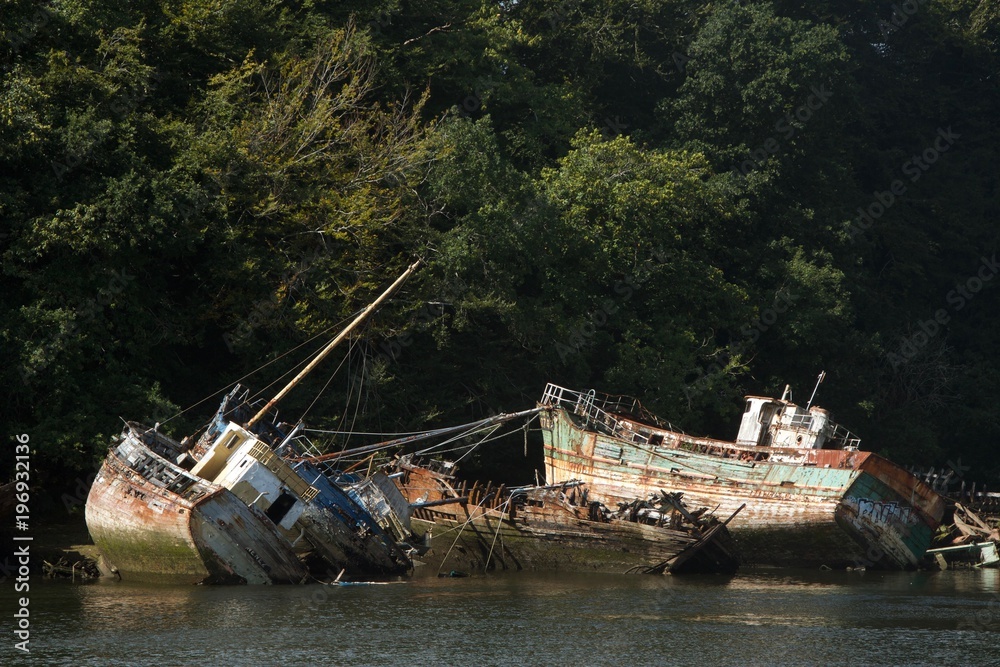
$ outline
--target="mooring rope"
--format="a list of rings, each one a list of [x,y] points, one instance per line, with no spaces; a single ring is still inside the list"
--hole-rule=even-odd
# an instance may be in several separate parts
[[[502,516],[497,518],[497,528],[484,567],[484,571],[488,569],[492,558],[492,554],[497,540],[500,534],[500,530],[503,524]],[[513,498],[513,494],[497,508],[503,513],[509,513],[509,506]],[[503,545],[501,541],[501,549]]]
[[[440,575],[441,571],[451,552],[456,545],[464,530],[474,519],[479,517],[472,511],[468,520],[462,524],[456,537],[452,544],[449,548],[439,567],[437,574]],[[474,509],[481,509],[483,504],[492,498],[492,493],[486,495]],[[482,514],[485,515],[485,510]]]

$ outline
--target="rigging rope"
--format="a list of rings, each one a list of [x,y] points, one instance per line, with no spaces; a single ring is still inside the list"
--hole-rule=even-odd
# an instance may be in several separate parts
[[[480,502],[479,504],[474,507],[474,511],[470,513],[469,519],[461,525],[455,539],[442,560],[437,573],[439,576],[451,552],[461,537],[463,531],[473,520],[479,516],[475,512],[475,510],[481,509],[483,504],[492,497],[493,494],[487,494]],[[484,510],[482,515],[486,515]]]
[[[509,507],[513,499],[513,495],[510,495],[505,502],[498,507],[500,514],[497,518],[497,528],[484,567],[484,571],[488,569],[492,558],[492,555],[497,539],[500,535],[500,530],[503,524],[503,514],[507,512],[509,517]],[[501,549],[503,549],[503,544],[501,540]]]
[[[342,457],[402,446],[421,439],[454,433],[459,433],[456,437],[448,440],[440,444],[446,444],[488,428],[497,424],[532,415],[536,415],[542,408],[534,408],[529,410],[508,414],[500,414],[474,422],[453,427],[445,427],[432,430],[416,435],[348,450],[333,452],[317,456],[301,457],[315,462],[320,462]],[[439,444],[427,450],[442,446]],[[424,453],[423,449],[416,454]]]
[[[366,349],[362,348],[362,361],[361,359],[362,370],[361,380],[357,383],[358,395],[356,400],[354,413],[349,430],[353,430],[357,420],[361,405],[362,399],[361,395],[364,385],[364,370],[367,366]],[[342,423],[346,423],[346,413],[353,395],[353,387],[349,387],[348,405],[345,405],[345,414]],[[350,441],[350,436],[348,436],[344,443],[343,449],[347,449],[347,446]]]
[[[160,421],[161,425],[166,423],[180,416],[211,399],[216,397],[225,392],[235,385],[240,383],[259,372],[265,368],[298,350],[321,336],[327,335],[330,331],[341,327],[343,323],[357,316],[364,309],[362,309],[321,331],[312,337],[303,342],[246,374],[235,381],[231,382],[219,390],[205,397],[193,404],[164,420]]]
[[[345,357],[332,373],[323,387],[317,394],[309,405],[301,415],[298,422],[304,421],[305,417],[313,407],[326,390],[334,378],[339,372],[356,344],[356,339],[353,339],[348,349],[348,353]]]

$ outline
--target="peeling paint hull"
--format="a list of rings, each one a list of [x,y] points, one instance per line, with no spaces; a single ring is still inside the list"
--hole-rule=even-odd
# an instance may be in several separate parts
[[[124,580],[166,580],[190,583],[299,583],[306,577],[307,571],[288,544],[265,518],[257,514],[226,489],[196,481],[179,493],[154,482],[132,467],[136,461],[155,466],[178,479],[185,479],[186,472],[154,453],[131,433],[121,444],[111,449],[91,488],[86,505],[86,522],[95,544],[101,552],[106,568],[111,568]]]
[[[418,559],[423,566],[436,570],[482,571],[491,569],[502,570],[584,571],[622,573],[633,568],[648,567],[674,558],[695,540],[682,533],[670,537],[654,527],[635,525],[625,529],[621,525],[581,523],[575,530],[543,529],[492,514],[472,521],[438,513],[411,518],[415,531],[431,533],[430,550]],[[735,571],[735,566],[728,566],[726,570]]]
[[[509,503],[501,502],[499,507],[481,507],[475,495],[467,504],[415,508],[410,520],[415,530],[430,536],[430,550],[419,557],[419,563],[434,570],[543,570],[621,573],[635,569],[662,566],[659,571],[733,574],[739,565],[736,549],[724,525],[718,524],[708,529],[706,535],[619,519],[597,521],[586,518],[586,509],[569,505],[559,491],[532,492],[530,502],[512,512]],[[427,500],[429,490],[434,500],[454,496],[454,489],[420,468],[408,468],[406,477],[396,483],[410,501]]]
[[[944,511],[943,500],[926,485],[900,467],[867,451],[804,449],[746,446],[679,433],[623,419],[630,432],[655,433],[656,444],[617,437],[588,426],[587,419],[560,407],[550,407],[541,414],[547,481],[555,484],[577,478],[587,484],[594,498],[610,505],[663,489],[684,492],[684,501],[694,506],[707,506],[726,516],[745,502],[746,507],[729,526],[747,564],[787,566],[868,566],[888,568],[912,568],[921,561]]]

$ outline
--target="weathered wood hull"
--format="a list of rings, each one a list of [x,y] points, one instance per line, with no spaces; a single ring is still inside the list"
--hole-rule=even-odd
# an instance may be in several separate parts
[[[439,514],[425,518],[415,517],[411,519],[415,531],[431,532],[430,550],[417,559],[426,567],[435,571],[538,570],[622,573],[635,568],[650,567],[673,558],[695,541],[683,533],[668,537],[655,527],[633,524],[630,528],[622,528],[621,524],[582,524],[575,530],[541,529],[491,514],[470,521]],[[650,530],[631,530],[631,527]]]
[[[430,550],[418,559],[424,566],[436,571],[463,570],[481,571],[489,569],[587,571],[618,573],[661,566],[658,572],[671,571],[673,562],[680,554],[689,554],[690,566],[682,569],[689,572],[736,572],[739,562],[725,527],[720,525],[707,540],[694,533],[624,520],[597,521],[586,518],[584,508],[570,506],[559,492],[534,493],[528,503],[513,512],[507,502],[498,507],[482,507],[475,502],[415,509],[411,520],[414,530],[430,535]],[[404,480],[397,480],[404,495],[411,500],[426,498],[429,490],[436,500],[443,495],[435,492],[438,482],[430,475],[411,469]]]
[[[878,455],[870,454],[860,465],[862,473],[847,491],[836,509],[835,517],[837,524],[865,549],[864,561],[894,565],[905,568],[918,565],[930,546],[945,510],[945,500],[907,471]]]
[[[185,479],[185,472],[149,450],[137,438],[125,445],[127,458],[121,458],[121,446],[111,449],[91,488],[86,505],[86,521],[92,537],[104,560],[124,580],[167,580],[191,583],[298,583],[306,577],[306,570],[286,541],[265,518],[258,515],[226,489]],[[159,477],[147,477],[130,466],[130,460],[151,464],[159,471]],[[174,479],[168,486],[185,487],[181,494],[163,485],[164,479]]]
[[[749,447],[657,429],[657,444],[640,443],[586,428],[584,422],[560,406],[541,412],[547,479],[551,484],[576,479],[586,482],[594,498],[610,505],[663,489],[683,492],[686,503],[713,508],[722,515],[732,513],[744,502],[747,506],[730,525],[746,563],[784,566],[859,565],[899,568],[914,567],[922,558],[944,511],[943,500],[922,482],[889,461],[868,452],[856,451]],[[644,428],[636,423],[636,433]]]
[[[737,570],[740,559],[739,550],[726,525],[717,524],[708,529],[697,544],[684,550],[670,561],[668,568],[672,574],[701,574],[714,573],[733,574]]]

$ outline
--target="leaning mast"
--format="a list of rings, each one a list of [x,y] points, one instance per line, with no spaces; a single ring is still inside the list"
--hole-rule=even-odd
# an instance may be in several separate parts
[[[309,373],[341,342],[359,325],[363,322],[386,300],[401,286],[412,273],[422,266],[422,260],[418,259],[405,270],[375,301],[370,304],[343,330],[305,367],[284,387],[245,425],[248,430],[252,427],[285,396]]]

